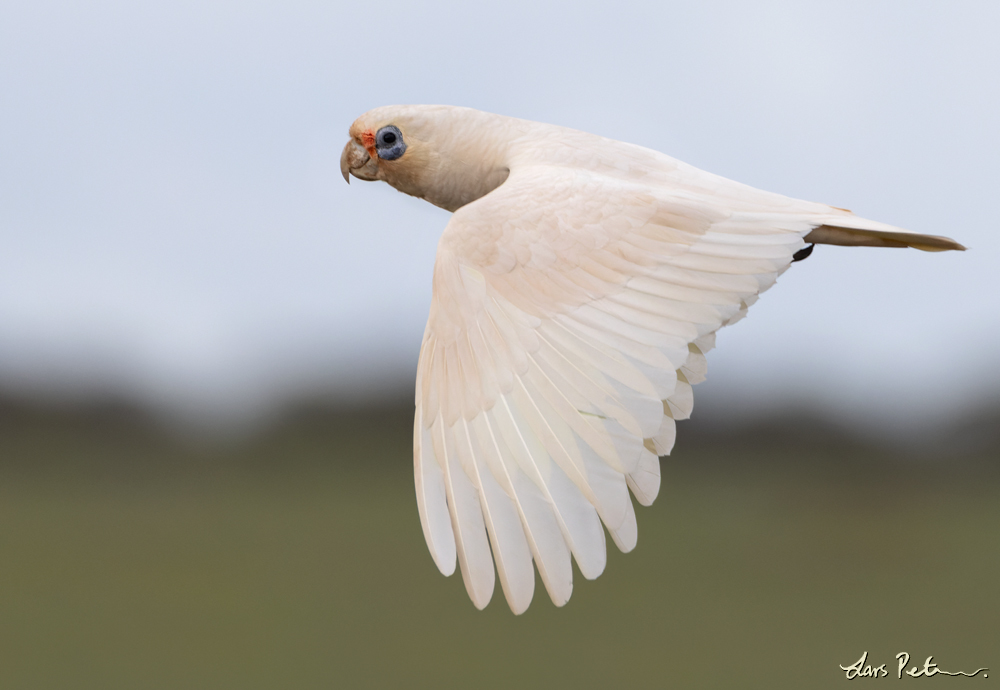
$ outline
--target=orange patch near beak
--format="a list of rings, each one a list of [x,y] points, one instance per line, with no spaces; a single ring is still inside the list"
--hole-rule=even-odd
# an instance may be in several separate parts
[[[361,142],[373,160],[377,158],[375,147],[375,137],[371,130],[364,130],[361,135]]]

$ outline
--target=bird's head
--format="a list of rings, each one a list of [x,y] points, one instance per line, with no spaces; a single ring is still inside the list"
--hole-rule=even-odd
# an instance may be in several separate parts
[[[500,117],[469,109],[446,106],[386,106],[369,111],[357,119],[349,129],[350,138],[341,155],[341,172],[349,184],[351,175],[365,181],[382,180],[404,193],[424,199],[440,207],[453,211],[491,191],[505,180],[509,171],[504,162],[506,148],[496,136],[497,128],[485,120]]]
[[[413,167],[413,162],[419,157],[420,142],[414,142],[409,123],[402,112],[393,112],[393,108],[382,108],[367,112],[357,119],[349,129],[350,140],[344,148],[341,158],[341,172],[349,184],[351,175],[363,180],[385,180]],[[412,144],[416,144],[417,151],[412,150]],[[403,160],[409,148],[409,155]]]

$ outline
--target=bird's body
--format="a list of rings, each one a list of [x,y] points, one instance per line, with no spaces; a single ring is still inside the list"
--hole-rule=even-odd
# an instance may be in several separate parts
[[[418,366],[414,443],[417,500],[424,533],[434,561],[444,574],[453,573],[457,556],[470,597],[482,609],[494,589],[494,560],[507,601],[516,614],[526,609],[533,595],[535,564],[554,603],[564,605],[572,591],[571,553],[587,579],[602,573],[607,555],[602,521],[618,547],[628,552],[636,543],[636,524],[629,489],[643,506],[653,502],[659,487],[659,456],[671,452],[675,422],[691,414],[692,386],[705,378],[705,357],[720,327],[737,321],[809,243],[915,247],[932,251],[963,248],[948,238],[920,235],[858,217],[845,210],[765,192],[713,175],[651,150],[573,130],[449,106],[393,106],[372,110],[355,121],[341,160],[343,175],[382,181],[455,213],[441,237],[434,272],[433,299]]]

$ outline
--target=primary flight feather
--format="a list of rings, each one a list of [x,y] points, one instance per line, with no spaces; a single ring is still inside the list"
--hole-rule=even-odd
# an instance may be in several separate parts
[[[629,491],[641,505],[651,505],[660,488],[659,456],[670,454],[677,422],[692,413],[692,386],[705,379],[705,355],[714,345],[716,330],[742,318],[751,304],[813,243],[941,250],[965,248],[948,238],[918,234],[858,217],[845,210],[765,192],[713,175],[652,150],[578,131],[451,106],[388,106],[369,111],[354,122],[340,161],[345,179],[379,180],[454,213],[441,238],[434,270],[432,303],[420,353],[415,394],[414,459],[417,502],[424,535],[436,566],[447,576],[459,565],[468,594],[479,609],[487,606],[495,586],[494,565],[509,606],[521,614],[532,600],[536,566],[552,602],[561,607],[572,594],[571,557],[588,580],[600,575],[606,563],[605,527],[618,548],[626,552],[636,546],[636,519]]]

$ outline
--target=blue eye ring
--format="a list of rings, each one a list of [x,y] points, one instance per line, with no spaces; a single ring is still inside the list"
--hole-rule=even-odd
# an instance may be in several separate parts
[[[400,131],[395,125],[390,125],[380,128],[375,137],[375,146],[379,159],[391,161],[400,158],[405,152],[407,147]]]

